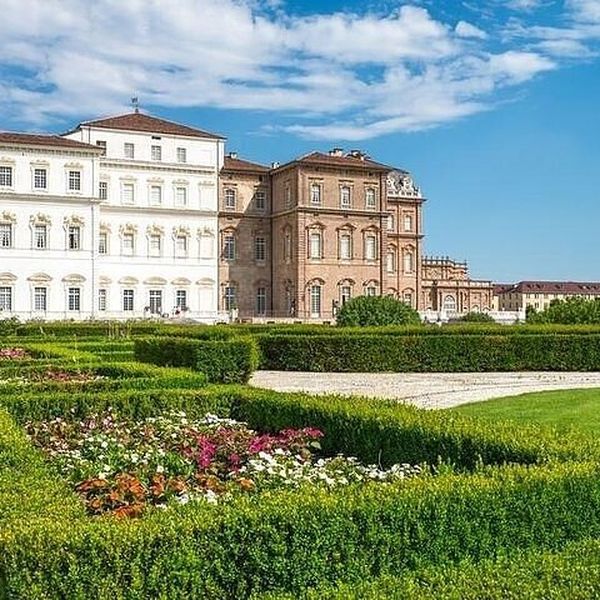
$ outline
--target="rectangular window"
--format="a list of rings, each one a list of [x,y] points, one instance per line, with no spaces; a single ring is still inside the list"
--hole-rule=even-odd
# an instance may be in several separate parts
[[[367,188],[365,192],[365,204],[367,209],[371,209],[371,210],[376,208],[376,199],[375,190],[372,188]]]
[[[187,206],[187,188],[183,186],[178,186],[175,190],[175,200],[176,206]]]
[[[352,295],[352,290],[351,286],[342,286],[340,289],[340,301],[342,305],[342,306],[351,299]]]
[[[292,236],[290,232],[286,232],[284,239],[284,260],[287,262],[291,261],[292,257]]]
[[[226,189],[225,192],[224,201],[226,209],[234,210],[236,206],[236,193],[234,189]]]
[[[107,290],[102,288],[98,290],[98,310],[103,312],[107,310]]]
[[[149,308],[151,314],[162,314],[162,290],[149,290]]]
[[[34,225],[34,249],[47,249],[47,225]]]
[[[68,250],[81,250],[81,230],[79,226],[68,226]]]
[[[99,184],[99,199],[102,200],[107,200],[108,196],[108,182],[104,181],[100,181]]]
[[[311,290],[310,297],[311,317],[316,318],[321,317],[321,294],[322,290],[320,285],[312,285]]]
[[[13,183],[13,168],[9,166],[0,166],[0,187],[12,187]]]
[[[318,259],[322,258],[322,238],[321,233],[315,232],[310,234],[309,239],[309,258]]]
[[[311,188],[310,201],[312,206],[321,206],[321,186],[318,184],[311,184]]]
[[[224,238],[223,259],[228,260],[235,260],[236,254],[236,250],[235,235],[226,235]]]
[[[340,206],[343,208],[351,208],[351,191],[350,187],[346,186],[342,186],[340,189]]]
[[[134,159],[135,155],[134,143],[124,143],[124,154],[125,158],[130,159]]]
[[[177,290],[176,293],[176,307],[183,310],[188,308],[187,307],[187,291],[185,290]]]
[[[285,189],[285,207],[287,208],[291,207],[292,203],[292,195],[291,188],[289,184],[288,183]]]
[[[255,194],[255,205],[257,210],[261,210],[262,211],[266,209],[266,192],[263,190],[257,190]]]
[[[151,148],[151,160],[156,161],[161,161],[162,159],[162,150],[161,146],[157,145],[152,145]]]
[[[413,219],[412,215],[405,215],[404,218],[404,231],[407,232],[411,232],[413,229]]]
[[[392,273],[395,272],[395,266],[396,260],[394,251],[390,251],[387,255],[386,265],[386,269],[388,273]]]
[[[159,206],[162,202],[162,190],[161,186],[157,185],[152,185],[150,188],[150,205],[155,206]]]
[[[97,146],[102,149],[101,155],[104,156],[106,155],[107,143],[106,141],[98,140],[96,142],[96,146]]]
[[[187,236],[183,235],[178,235],[175,240],[175,244],[176,254],[177,257],[187,257],[188,251],[188,240]]]
[[[134,183],[124,183],[122,186],[122,204],[133,205],[135,200],[134,187]]]
[[[404,254],[403,261],[403,269],[405,273],[412,273],[413,271],[413,254],[410,252],[408,252]]]
[[[13,246],[12,233],[12,224],[8,223],[2,223],[0,226],[0,248],[10,248]]]
[[[12,288],[7,286],[2,286],[0,289],[0,311],[12,311]]]
[[[134,233],[124,233],[122,237],[122,254],[126,256],[134,256]]]
[[[368,296],[376,296],[376,288],[373,286],[368,286],[365,290],[365,295]]]
[[[34,287],[34,311],[47,311],[47,287]]]
[[[104,255],[108,253],[108,236],[107,232],[100,232],[99,234],[98,247],[98,253]]]
[[[134,310],[134,289],[124,289],[122,293],[123,307],[123,312],[130,312]]]
[[[394,215],[390,214],[387,217],[387,230],[389,231],[393,231],[395,230],[395,226]]]
[[[69,191],[81,191],[81,172],[73,170],[68,172],[68,187]]]
[[[68,311],[81,311],[81,289],[77,287],[69,287],[68,290]]]
[[[266,287],[258,287],[256,294],[256,311],[257,315],[266,315],[266,300],[267,302]]]
[[[266,239],[263,237],[255,237],[255,261],[266,261]]]
[[[236,295],[236,291],[235,287],[231,286],[226,286],[224,292],[224,300],[225,310],[228,311],[234,310],[237,306]]]
[[[47,189],[47,170],[43,168],[34,168],[33,186],[35,190],[39,189],[43,190]]]
[[[177,156],[177,162],[180,163],[186,163],[187,161],[187,152],[186,148],[178,147],[176,152]]]
[[[367,236],[365,239],[365,260],[376,260],[377,256],[376,237],[374,236]]]
[[[149,238],[149,255],[153,257],[160,257],[162,248],[161,236],[158,234],[152,234]]]
[[[346,260],[350,260],[352,257],[352,249],[351,238],[350,234],[343,233],[340,237],[340,249],[339,253],[341,259]]]

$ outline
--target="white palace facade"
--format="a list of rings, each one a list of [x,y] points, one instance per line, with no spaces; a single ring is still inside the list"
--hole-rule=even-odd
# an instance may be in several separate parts
[[[218,319],[218,177],[224,161],[224,139],[216,135],[135,112],[125,115],[85,122],[63,136],[0,133],[0,317],[15,316],[22,320],[37,319],[135,318],[157,315],[187,317],[211,323]]]

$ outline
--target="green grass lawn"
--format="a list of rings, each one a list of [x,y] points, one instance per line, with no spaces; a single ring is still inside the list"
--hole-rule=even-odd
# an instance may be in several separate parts
[[[496,420],[512,420],[520,422],[531,422],[554,426],[559,429],[573,427],[589,432],[600,433],[600,388],[593,389],[578,389],[531,393],[494,399],[486,401],[467,404],[451,409],[455,412],[470,416]]]

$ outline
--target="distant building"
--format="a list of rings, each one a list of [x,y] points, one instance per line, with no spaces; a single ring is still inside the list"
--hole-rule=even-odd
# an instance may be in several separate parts
[[[600,282],[576,282],[554,281],[522,281],[515,284],[498,284],[494,286],[494,293],[499,311],[522,311],[530,307],[540,310],[547,309],[552,300],[563,300],[570,297],[582,297],[588,299],[600,297]]]

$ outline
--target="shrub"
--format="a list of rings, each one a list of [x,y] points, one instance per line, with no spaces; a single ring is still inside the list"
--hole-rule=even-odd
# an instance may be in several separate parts
[[[254,339],[248,338],[237,338],[229,340],[202,340],[186,338],[156,337],[135,340],[135,356],[137,360],[161,365],[186,367],[198,370],[204,373],[210,382],[221,383],[244,383],[248,381],[253,372],[257,368],[259,360],[258,347]]]
[[[456,319],[460,322],[475,323],[495,323],[495,322],[492,316],[486,313],[482,312],[470,312]]]
[[[600,324],[600,298],[588,299],[577,297],[572,297],[564,300],[555,299],[551,301],[549,307],[544,310],[539,312],[529,307],[526,314],[527,322],[532,323],[575,324]]]
[[[408,305],[391,297],[359,296],[347,301],[337,314],[337,324],[341,326],[368,326],[399,325],[420,324],[419,314]]]

